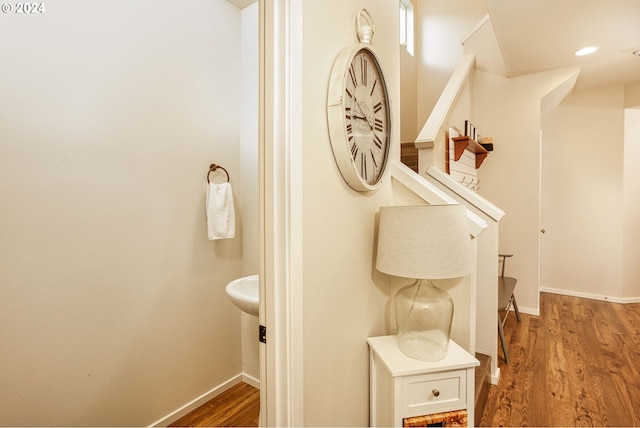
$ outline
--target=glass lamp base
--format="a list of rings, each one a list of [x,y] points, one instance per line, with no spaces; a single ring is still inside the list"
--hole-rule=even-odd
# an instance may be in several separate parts
[[[434,329],[427,331],[416,331],[396,334],[396,340],[400,350],[406,355],[422,361],[438,361],[446,357],[449,343],[449,337],[441,330]]]
[[[419,280],[412,284],[399,290],[395,299],[396,316],[398,331],[396,335],[396,340],[401,351],[409,357],[423,361],[438,361],[446,357],[449,343],[453,312],[453,303],[448,293],[435,287],[430,281]]]

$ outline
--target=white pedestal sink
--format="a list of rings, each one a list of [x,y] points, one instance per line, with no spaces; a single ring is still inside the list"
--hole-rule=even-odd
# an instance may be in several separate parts
[[[244,312],[258,317],[259,311],[259,289],[258,285],[259,281],[257,274],[240,278],[228,283],[225,289],[227,294],[232,302],[236,306]]]

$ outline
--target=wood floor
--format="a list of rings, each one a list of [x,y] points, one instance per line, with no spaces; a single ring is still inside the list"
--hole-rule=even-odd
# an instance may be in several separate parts
[[[640,304],[624,305],[543,293],[541,297],[541,313],[539,317],[523,314],[520,324],[511,313],[505,327],[511,360],[510,366],[500,360],[501,376],[499,385],[491,387],[484,412],[480,421],[480,426],[640,426]],[[241,383],[175,422],[172,426],[202,427],[207,426],[258,426],[259,412],[259,391],[251,386]]]
[[[259,420],[259,390],[245,383],[239,383],[228,390],[179,419],[169,426],[176,427],[257,427]]]
[[[522,322],[518,323],[512,313],[505,326],[511,362],[508,366],[500,360],[501,376],[499,386],[492,386],[481,421],[481,426],[640,426],[640,304],[625,305],[544,293],[541,296],[541,315],[537,317],[522,314]]]

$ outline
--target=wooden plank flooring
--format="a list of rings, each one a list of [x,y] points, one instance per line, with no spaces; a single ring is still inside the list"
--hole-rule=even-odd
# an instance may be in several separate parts
[[[640,426],[640,304],[623,305],[545,293],[541,295],[541,313],[539,317],[522,314],[522,322],[518,323],[512,313],[505,327],[512,362],[508,366],[500,359],[501,377],[499,385],[491,387],[485,410],[480,421],[480,426]],[[171,426],[201,427],[206,426],[258,426],[259,412],[259,390],[241,383],[176,421]]]
[[[481,426],[640,426],[640,304],[620,304],[541,293],[541,315],[537,317],[523,314],[520,324],[511,313],[505,327],[511,361],[509,366],[500,359],[501,377],[498,385],[491,387],[486,407],[481,420]]]
[[[259,390],[245,383],[239,383],[228,390],[179,419],[169,426],[176,427],[257,427],[259,422],[260,396]]]

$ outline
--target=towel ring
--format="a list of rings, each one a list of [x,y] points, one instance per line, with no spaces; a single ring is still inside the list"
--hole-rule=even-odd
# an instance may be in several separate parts
[[[210,167],[209,171],[207,175],[207,182],[210,183],[210,176],[211,172],[215,171],[218,169],[222,169],[225,173],[227,177],[227,182],[231,181],[230,180],[230,178],[229,174],[225,168],[219,165],[213,164],[211,164]]]

